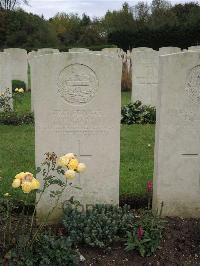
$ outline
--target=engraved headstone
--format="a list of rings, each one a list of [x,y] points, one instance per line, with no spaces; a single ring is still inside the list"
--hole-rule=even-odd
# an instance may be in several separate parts
[[[24,81],[27,86],[28,84],[28,63],[27,52],[25,49],[15,48],[7,48],[9,49],[4,49],[4,52],[9,53],[11,58],[11,79],[14,80],[19,80]]]
[[[153,206],[155,210],[162,208],[162,215],[167,216],[194,217],[200,217],[200,125],[200,53],[196,52],[187,52],[169,55],[160,56],[159,91],[159,101],[157,107],[156,141],[155,154]]]
[[[144,104],[154,106],[156,106],[157,98],[158,73],[158,63],[159,59],[158,52],[153,50],[151,51],[150,50],[146,51],[132,52],[132,100],[133,102],[139,100]]]
[[[77,200],[84,204],[106,203],[111,204],[118,204],[119,198],[119,168],[120,146],[120,106],[121,92],[120,88],[121,82],[121,61],[115,58],[111,58],[107,56],[84,53],[61,53],[42,56],[32,58],[31,65],[33,72],[33,83],[37,79],[35,89],[36,99],[34,107],[35,109],[35,129],[36,165],[40,164],[45,152],[53,151],[59,156],[69,152],[73,152],[79,156],[80,160],[87,164],[87,171],[78,178],[74,184],[81,187],[81,190],[70,190],[70,194],[66,191],[59,206],[56,210],[51,218],[52,222],[59,218],[62,210],[62,203],[74,195]],[[37,209],[37,213],[39,221],[43,220],[49,209],[54,203],[47,192]]]

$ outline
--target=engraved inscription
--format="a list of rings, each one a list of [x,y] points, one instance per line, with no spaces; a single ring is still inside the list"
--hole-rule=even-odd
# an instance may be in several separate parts
[[[191,70],[189,74],[188,78],[186,82],[186,91],[191,99],[193,103],[200,103],[200,65],[198,65],[191,69]]]
[[[97,91],[98,85],[98,81],[95,72],[87,66],[86,65],[78,64],[72,64],[65,68],[61,71],[58,80],[58,90],[62,98],[63,98],[69,103],[77,105],[81,105],[90,102],[94,97]]]

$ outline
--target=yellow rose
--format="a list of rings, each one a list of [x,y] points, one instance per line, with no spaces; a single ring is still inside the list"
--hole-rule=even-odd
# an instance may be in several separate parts
[[[15,92],[18,92],[20,90],[17,88],[16,87]]]
[[[40,183],[37,179],[33,178],[31,183],[32,187],[33,190],[41,188],[40,187]]]
[[[12,183],[12,187],[15,188],[16,188],[20,187],[21,183],[21,180],[19,179],[14,179]]]
[[[73,170],[67,170],[65,173],[65,177],[68,179],[74,179],[76,175],[75,171]]]
[[[32,181],[33,177],[33,174],[29,172],[25,172],[24,175],[24,180],[27,181]]]
[[[28,193],[31,192],[32,188],[32,184],[31,183],[33,182],[25,181],[24,181],[21,186],[22,186],[22,189],[24,193]]]
[[[75,157],[74,153],[68,153],[65,155],[63,156],[69,160],[74,159],[75,159]]]
[[[24,89],[22,88],[21,88],[17,91],[20,93],[24,93]]]
[[[68,168],[72,170],[76,170],[78,166],[79,163],[77,159],[71,159],[69,163],[68,164]]]
[[[81,173],[85,171],[86,169],[86,165],[83,163],[79,163],[77,169],[78,172]]]
[[[26,174],[25,172],[21,172],[15,176],[15,179],[20,179],[20,180],[24,179],[24,178]]]
[[[68,162],[69,164],[69,159],[64,156],[63,156],[59,158],[57,162],[58,166],[65,167],[67,167]]]
[[[11,195],[9,193],[5,193],[4,196],[7,197]]]

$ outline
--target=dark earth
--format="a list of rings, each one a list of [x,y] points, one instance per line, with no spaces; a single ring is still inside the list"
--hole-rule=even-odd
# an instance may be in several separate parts
[[[85,257],[86,261],[79,264],[82,265],[122,265],[164,265],[168,266],[195,265],[200,265],[200,220],[198,219],[167,218],[166,229],[165,227],[164,237],[161,243],[160,248],[153,256],[144,258],[140,256],[137,251],[129,252],[124,252],[124,243],[119,243],[114,245],[109,253],[102,250],[85,247],[80,248],[80,253]]]

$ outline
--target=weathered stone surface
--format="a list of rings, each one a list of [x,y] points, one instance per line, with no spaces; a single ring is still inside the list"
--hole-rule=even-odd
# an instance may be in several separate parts
[[[12,95],[12,90],[11,73],[11,59],[9,54],[4,52],[0,52],[0,93],[5,93],[6,90],[9,89],[10,95],[11,97]],[[11,109],[12,107],[12,101],[11,99],[10,103]]]
[[[11,59],[9,54],[4,52],[0,52],[0,93],[5,92],[5,90],[9,88],[11,93],[12,93],[11,73]]]
[[[28,86],[28,63],[27,52],[25,49],[15,48],[7,48],[9,49],[4,49],[5,52],[10,54],[11,62],[11,79],[14,80],[19,80],[24,81]]]
[[[153,197],[153,206],[154,210],[159,209],[163,201],[163,206],[162,215],[167,216],[194,217],[200,217],[200,124],[200,53],[194,52],[187,52],[172,55],[160,56],[159,75],[159,101],[157,105],[156,140],[155,155],[154,188]]]
[[[61,209],[61,204],[68,199],[72,195],[83,204],[106,203],[113,204],[118,204],[119,196],[119,168],[120,146],[120,106],[121,92],[120,88],[121,82],[121,62],[117,59],[106,56],[84,53],[61,53],[42,56],[33,58],[31,64],[33,72],[33,82],[38,85],[34,87],[37,101],[36,99],[34,106],[35,110],[35,121],[36,165],[39,165],[45,152],[53,151],[59,156],[69,152],[74,152],[79,156],[79,160],[87,164],[87,171],[78,178],[74,184],[80,186],[81,190],[73,190],[63,195],[62,201],[54,214],[51,218],[52,222],[60,217]],[[37,215],[40,222],[47,213],[49,208],[55,204],[47,192],[42,199],[42,201],[37,210]]]
[[[87,48],[71,48],[70,47],[69,52],[86,52],[91,51]]]
[[[144,104],[155,106],[156,106],[157,96],[158,74],[158,52],[154,51],[141,51],[139,52],[133,52],[132,55],[132,101],[136,101],[139,100]]]
[[[162,47],[160,48],[159,49],[159,55],[164,55],[168,54],[177,53],[181,52],[181,48],[177,47]]]
[[[136,47],[138,48],[133,48],[132,50],[132,54],[134,52],[149,51],[155,51],[151,48],[147,47]]]
[[[188,47],[188,50],[191,51],[196,51],[200,50],[200,45],[196,45],[198,46],[192,46]]]
[[[59,53],[59,49],[51,48],[40,48],[42,49],[38,49],[37,52],[38,55],[50,54],[55,53]]]

